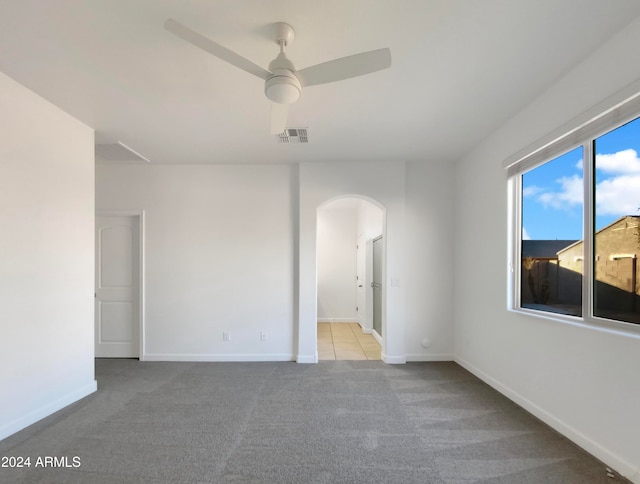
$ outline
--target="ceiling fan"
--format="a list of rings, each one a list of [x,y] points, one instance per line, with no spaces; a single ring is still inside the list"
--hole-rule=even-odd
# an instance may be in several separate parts
[[[279,134],[285,130],[289,105],[298,99],[303,87],[333,82],[375,72],[391,66],[391,54],[388,48],[370,51],[333,60],[297,71],[294,65],[285,54],[285,47],[293,41],[295,33],[293,28],[288,24],[281,22],[275,24],[276,32],[275,40],[281,51],[266,69],[256,64],[172,19],[168,19],[164,25],[165,29],[186,41],[247,72],[265,80],[265,95],[272,101],[271,116],[271,134]]]

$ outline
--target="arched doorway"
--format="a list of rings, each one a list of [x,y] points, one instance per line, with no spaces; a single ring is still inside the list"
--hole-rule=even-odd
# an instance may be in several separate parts
[[[377,202],[358,196],[345,196],[332,199],[322,204],[317,210],[316,256],[317,266],[317,351],[319,360],[337,359],[350,360],[379,360],[383,343],[382,318],[383,299],[386,293],[383,283],[384,259],[384,210]]]

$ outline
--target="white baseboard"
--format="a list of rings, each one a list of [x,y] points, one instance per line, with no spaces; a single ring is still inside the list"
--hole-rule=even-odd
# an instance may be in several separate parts
[[[406,354],[406,362],[426,362],[435,361],[433,362],[442,361],[454,361],[454,356],[451,354]]]
[[[454,356],[454,361],[517,404],[594,456],[628,479],[635,483],[640,484],[640,468],[622,459],[612,452],[597,443],[515,391],[499,382],[459,356]]]
[[[370,334],[371,334],[381,347],[383,344],[382,339],[380,335],[375,330],[371,329],[369,333]]]
[[[353,323],[357,322],[355,318],[317,318],[317,322],[324,323]]]
[[[318,355],[316,351],[315,355],[298,355],[296,359],[296,362],[302,364],[313,364],[318,363]]]
[[[146,354],[143,359],[150,362],[157,361],[182,362],[256,362],[279,361],[295,361],[294,354]]]
[[[363,334],[372,334],[373,332],[374,331],[370,328],[368,328],[364,327],[362,323],[358,321],[355,321],[359,326]],[[381,345],[381,341],[382,340],[378,341]],[[376,335],[374,336],[377,336],[377,332]]]
[[[381,355],[381,359],[384,363],[389,364],[405,364],[406,362],[406,357],[404,356],[392,356],[382,353]]]
[[[23,429],[77,401],[89,395],[97,390],[97,382],[94,380],[89,383],[83,385],[50,403],[31,411],[25,415],[16,419],[0,427],[0,441],[11,435]]]

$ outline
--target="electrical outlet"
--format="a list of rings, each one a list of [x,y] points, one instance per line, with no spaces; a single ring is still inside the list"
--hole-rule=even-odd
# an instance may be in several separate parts
[[[228,331],[224,331],[223,334],[223,342],[229,342],[230,340],[230,333]]]
[[[266,331],[261,331],[260,334],[260,340],[263,341],[267,341],[268,339],[268,332]]]

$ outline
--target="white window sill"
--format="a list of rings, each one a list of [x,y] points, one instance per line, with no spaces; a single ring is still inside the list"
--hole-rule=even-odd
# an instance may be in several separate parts
[[[540,311],[524,308],[507,308],[509,312],[546,320],[570,325],[582,328],[640,340],[640,324],[629,323],[620,321],[609,320],[595,317],[580,317],[560,314],[556,313]]]

